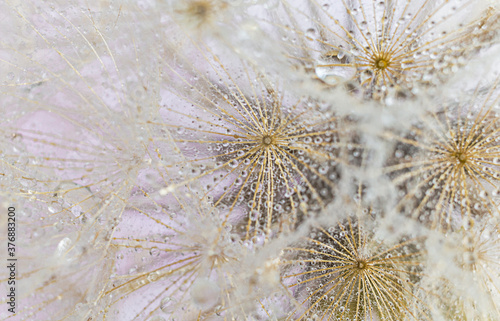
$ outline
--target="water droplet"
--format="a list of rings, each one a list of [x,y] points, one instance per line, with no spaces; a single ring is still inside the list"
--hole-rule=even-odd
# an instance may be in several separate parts
[[[59,256],[61,256],[66,253],[65,252],[69,250],[72,244],[72,240],[66,237],[60,241],[57,247],[56,255]]]
[[[306,37],[307,35],[310,39],[308,40],[313,40],[315,36],[316,32],[317,31],[313,28],[310,28],[306,30]]]
[[[167,314],[172,312],[175,301],[170,297],[166,297],[162,299],[160,303],[160,309],[163,311],[161,312],[167,313]]]
[[[238,161],[233,159],[233,161],[232,159],[229,163],[229,166],[232,168],[236,168],[238,165],[239,164]]]
[[[219,305],[215,308],[214,312],[215,312],[217,316],[221,316],[223,307],[220,305]]]
[[[349,65],[349,60],[344,51],[340,50],[334,50],[325,53],[319,58],[316,64],[315,69],[316,74],[321,80],[330,85],[336,85],[345,81],[353,78],[356,73],[356,69],[352,66]]]
[[[53,214],[58,213],[62,211],[62,207],[59,203],[55,202],[52,202],[47,208],[49,212]]]
[[[156,247],[152,247],[149,252],[151,256],[155,257],[158,256],[159,256],[160,252],[160,250]]]

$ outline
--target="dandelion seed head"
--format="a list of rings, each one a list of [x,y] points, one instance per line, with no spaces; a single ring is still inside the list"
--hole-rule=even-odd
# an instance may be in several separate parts
[[[213,198],[214,205],[228,207],[228,219],[236,220],[242,209],[250,214],[237,225],[236,230],[244,233],[247,240],[262,232],[269,235],[279,230],[292,228],[300,218],[298,213],[305,210],[307,200],[312,199],[316,208],[324,206],[334,187],[328,177],[339,161],[339,151],[342,146],[338,138],[341,133],[335,116],[327,111],[322,113],[318,103],[305,97],[296,97],[280,92],[280,85],[268,75],[259,73],[254,67],[242,63],[239,76],[227,73],[226,68],[215,56],[213,60],[196,50],[196,54],[213,66],[214,71],[221,80],[214,83],[206,76],[194,78],[176,72],[175,66],[170,66],[174,81],[194,81],[195,88],[187,94],[180,88],[172,93],[180,98],[178,107],[165,107],[165,122],[161,125],[174,129],[171,133],[175,143],[186,157],[190,167],[200,167],[206,170],[188,175],[184,182],[196,182],[203,189],[200,193]],[[323,186],[319,189],[314,188],[312,180],[319,180]],[[181,123],[186,123],[182,133],[177,130]],[[194,116],[199,113],[207,115],[204,119]],[[319,168],[319,162],[331,162]],[[191,60],[186,60],[186,64],[192,64]],[[308,210],[314,209],[310,203]],[[171,122],[176,117],[176,123]]]
[[[268,135],[264,135],[266,136],[263,136],[262,141],[263,145],[267,147],[268,146],[269,146],[273,144],[273,137]]]

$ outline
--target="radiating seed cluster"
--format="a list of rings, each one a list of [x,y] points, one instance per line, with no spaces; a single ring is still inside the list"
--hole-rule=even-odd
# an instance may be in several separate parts
[[[499,63],[500,11],[496,1],[452,0],[296,0],[242,1],[209,0],[65,2],[58,0],[47,2],[2,0],[0,4],[0,107],[3,121],[0,131],[0,211],[16,207],[16,239],[0,233],[1,244],[16,243],[16,311],[0,310],[1,320],[165,321],[170,320],[394,320],[497,320],[500,313],[500,180]],[[2,230],[12,231],[12,223],[0,215]],[[1,269],[0,282],[6,285],[12,275]],[[11,301],[2,287],[1,303],[5,308]]]
[[[220,85],[203,76],[196,80],[197,87],[192,95],[177,93],[184,108],[180,109],[178,105],[165,107],[165,121],[159,125],[172,130],[173,141],[185,156],[191,170],[188,178],[175,185],[179,186],[189,182],[202,183],[203,199],[212,199],[214,205],[228,207],[228,216],[242,212],[248,213],[241,227],[248,238],[260,233],[270,234],[272,230],[279,231],[285,228],[293,228],[307,210],[311,213],[322,208],[333,198],[332,194],[339,176],[336,167],[344,162],[342,154],[346,148],[346,143],[341,141],[341,129],[343,125],[325,106],[306,97],[291,97],[266,76],[246,67],[243,72],[247,78],[237,82],[231,74],[223,74],[227,80]],[[177,74],[177,80],[190,81]],[[225,65],[216,66],[225,72]],[[177,119],[172,124],[168,119]]]
[[[498,96],[495,85],[489,92],[480,94],[477,89],[472,95],[473,99],[459,104],[443,102],[410,129],[409,133],[402,136],[386,133],[386,137],[396,143],[394,157],[384,171],[390,175],[394,183],[402,188],[404,194],[399,205],[411,216],[429,224],[434,228],[447,230],[459,226],[467,226],[474,216],[498,216],[498,191],[500,155],[498,114],[497,110]]]
[[[279,21],[273,20],[269,22],[283,34],[284,53],[291,61],[316,78],[329,85],[335,85],[348,82],[361,88],[369,97],[379,99],[388,95],[399,96],[408,96],[413,88],[424,85],[437,84],[448,75],[459,70],[473,54],[483,47],[488,47],[499,23],[498,15],[493,8],[484,4],[480,7],[474,7],[475,1],[462,1],[454,5],[446,1],[395,1],[391,0],[373,1],[354,1],[322,2],[314,0],[294,1],[282,0],[282,9],[283,15]]]
[[[421,240],[413,238],[402,238],[399,243],[391,246],[375,238],[369,229],[365,229],[363,222],[355,218],[350,218],[346,221],[333,226],[313,228],[307,237],[285,250],[285,255],[282,260],[283,268],[283,281],[295,296],[300,306],[287,318],[291,320],[335,320],[339,319],[360,320],[369,320],[377,317],[383,320],[394,320],[409,319],[414,320],[431,319],[419,294],[418,283],[422,275],[424,261]]]

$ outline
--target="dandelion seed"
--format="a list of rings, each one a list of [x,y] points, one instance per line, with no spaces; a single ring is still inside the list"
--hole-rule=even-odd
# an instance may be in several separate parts
[[[455,284],[462,306],[458,315],[465,316],[466,320],[477,318],[488,320],[493,320],[500,314],[500,307],[498,299],[500,296],[499,280],[500,270],[500,238],[498,237],[500,229],[500,225],[497,218],[489,218],[480,221],[471,228],[471,230],[463,232],[463,239],[460,254],[459,262],[463,269],[468,270],[467,277],[469,281],[469,288],[464,287],[462,284]],[[453,284],[452,280],[449,281]]]
[[[423,252],[416,247],[422,239],[408,238],[394,245],[384,244],[384,241],[373,237],[372,230],[359,219],[350,218],[345,222],[335,226],[325,227],[318,226],[311,229],[308,237],[286,249],[282,262],[282,274],[283,282],[289,289],[300,305],[286,319],[300,320],[314,318],[321,320],[371,320],[375,318],[383,320],[399,320],[403,319],[420,320],[432,320],[426,308],[426,304],[418,295],[419,281],[422,276]]]
[[[233,306],[231,291],[231,286],[233,275],[229,273],[234,269],[243,250],[232,238],[228,228],[219,220],[211,216],[194,200],[176,196],[177,208],[185,214],[174,219],[165,219],[165,210],[156,215],[146,213],[144,205],[133,207],[118,227],[125,232],[116,232],[111,244],[123,257],[123,263],[118,266],[118,272],[105,292],[104,315],[119,314],[122,320],[133,320],[140,316],[154,317],[161,315],[172,318],[206,318],[217,314],[233,315],[236,311],[229,311]],[[134,261],[133,257],[142,253],[151,254],[137,270],[130,271],[126,268]],[[146,294],[152,297],[142,304],[128,304],[138,300]],[[151,224],[144,224],[144,220],[153,222],[155,234],[151,232]],[[152,204],[157,203],[152,196],[148,194],[148,203]],[[136,225],[133,235],[129,234],[129,225]],[[174,202],[170,201],[168,206],[173,208]]]
[[[480,95],[478,86],[470,99],[457,105],[443,104],[426,116],[424,121],[412,127],[408,135],[402,137],[387,133],[387,137],[397,142],[396,151],[404,154],[395,159],[385,170],[393,179],[393,183],[407,190],[399,205],[412,216],[430,224],[433,228],[447,230],[458,225],[467,227],[472,219],[479,215],[498,216],[497,201],[490,192],[498,187],[498,165],[495,160],[498,156],[498,114],[493,110],[499,98],[495,94],[497,82],[487,94]]]
[[[229,207],[229,215],[243,209],[251,213],[261,213],[259,217],[249,216],[244,230],[248,239],[260,230],[268,234],[272,231],[294,226],[298,219],[298,212],[307,210],[312,213],[316,208],[322,208],[331,196],[336,184],[327,176],[337,171],[336,164],[343,163],[340,151],[345,144],[341,142],[342,128],[333,114],[322,109],[319,104],[304,97],[295,99],[281,90],[279,85],[267,76],[244,64],[230,69],[222,63],[209,46],[199,47],[193,55],[199,55],[205,66],[195,66],[186,58],[183,64],[187,70],[181,70],[169,64],[172,81],[187,84],[193,89],[187,93],[181,89],[173,92],[178,98],[163,109],[166,114],[164,122],[157,124],[170,130],[172,140],[182,152],[191,168],[204,168],[200,172],[177,184],[176,187],[193,181],[203,185],[203,199],[213,194],[215,206],[223,205]],[[215,82],[200,69],[207,68],[207,73],[221,79]],[[181,134],[175,129],[183,127]],[[322,174],[318,168],[323,163]],[[178,59],[182,60],[182,55],[178,54]],[[229,72],[236,69],[237,73]]]
[[[458,70],[478,49],[490,46],[499,23],[498,14],[494,8],[487,5],[476,6],[476,2],[424,1],[414,0],[403,3],[390,0],[377,2],[360,0],[331,2],[324,5],[316,0],[292,1],[282,0],[281,20],[268,22],[277,29],[278,33],[286,35],[282,42],[284,53],[289,60],[328,85],[344,84],[348,82],[362,88],[368,96],[378,99],[391,95],[408,95],[413,87],[439,83],[449,74]]]
[[[147,111],[128,107],[145,99],[146,90],[136,75],[137,84],[129,86],[125,76],[129,72],[128,61],[133,55],[118,56],[99,28],[107,28],[108,19],[103,26],[97,24],[96,13],[67,8],[44,7],[36,10],[29,2],[21,6],[7,8],[12,15],[18,16],[18,21],[31,41],[26,43],[27,47],[18,48],[7,38],[2,39],[5,52],[11,59],[1,60],[2,64],[14,69],[29,81],[23,82],[22,77],[9,83],[13,90],[6,94],[17,107],[8,112],[9,120],[0,130],[1,135],[15,135],[2,161],[7,162],[26,178],[24,188],[17,190],[15,194],[25,198],[34,198],[46,203],[50,214],[45,217],[45,228],[50,228],[52,224],[75,224],[98,219],[111,226],[118,213],[111,210],[110,203],[117,207],[116,198],[126,198],[139,170],[149,165],[145,141],[149,135],[138,122]],[[113,9],[99,14],[117,14]],[[108,209],[107,216],[96,209]],[[37,47],[28,47],[33,43],[37,43]],[[135,36],[130,32],[128,40]],[[114,44],[121,42],[117,37]]]

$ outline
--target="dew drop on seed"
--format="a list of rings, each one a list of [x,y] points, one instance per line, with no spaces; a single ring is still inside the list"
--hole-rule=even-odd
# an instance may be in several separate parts
[[[219,297],[220,289],[216,283],[206,278],[200,278],[194,282],[191,288],[190,292],[193,303],[202,310],[210,308],[215,306],[219,301]]]
[[[160,250],[156,247],[152,247],[149,252],[151,256],[155,257],[159,255],[160,254]]]
[[[170,297],[166,297],[162,299],[160,303],[160,308],[164,313],[168,313],[172,312],[172,308],[174,305],[175,301]]]

